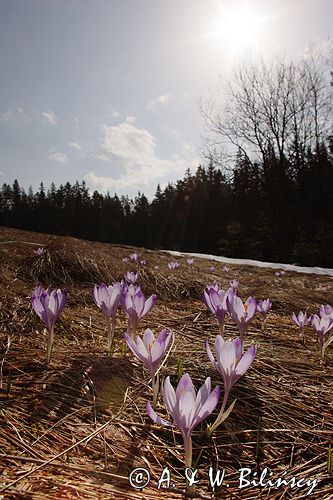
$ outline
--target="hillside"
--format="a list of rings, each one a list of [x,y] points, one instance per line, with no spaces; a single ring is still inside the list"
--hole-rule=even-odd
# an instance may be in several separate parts
[[[184,257],[171,257],[168,253],[29,232],[1,227],[0,232],[0,404],[2,419],[0,427],[0,464],[2,475],[0,498],[101,498],[130,499],[183,498],[185,484],[183,467],[184,455],[180,433],[152,423],[146,412],[146,401],[152,399],[148,373],[137,359],[122,347],[128,319],[122,311],[117,313],[115,353],[110,358],[106,348],[106,320],[92,300],[92,286],[121,280],[127,270],[135,270],[135,264],[121,260],[136,251],[147,265],[139,264],[142,289],[146,297],[156,292],[157,304],[141,321],[140,333],[149,327],[156,333],[165,327],[174,331],[175,341],[161,371],[162,377],[169,375],[175,384],[180,365],[191,377],[197,389],[209,375],[213,385],[223,385],[219,374],[213,370],[204,348],[205,338],[212,344],[219,331],[217,321],[201,302],[201,294],[205,286],[217,280],[226,289],[232,279],[239,280],[240,298],[272,299],[273,305],[263,332],[259,316],[250,326],[245,341],[246,347],[254,341],[260,344],[253,365],[232,389],[229,404],[237,398],[234,411],[209,439],[204,435],[205,421],[193,432],[193,455],[201,482],[197,486],[197,498],[213,498],[208,475],[208,467],[224,469],[228,482],[218,488],[214,498],[253,499],[303,498],[309,488],[261,488],[253,486],[239,490],[239,468],[249,467],[253,472],[269,468],[274,476],[318,481],[311,498],[326,500],[333,498],[333,476],[327,473],[327,459],[333,431],[333,345],[329,346],[324,361],[320,357],[314,331],[308,326],[305,345],[300,341],[297,328],[290,318],[291,313],[304,308],[315,314],[320,304],[333,304],[333,277],[290,272],[277,276],[273,270],[231,264],[227,273],[223,264],[197,258],[191,268]],[[55,288],[67,288],[69,301],[55,326],[55,338],[51,363],[45,364],[46,336],[43,325],[32,310],[29,296],[38,281]],[[138,467],[150,469],[151,481],[143,491],[134,489],[129,483],[129,472]],[[170,469],[173,486],[166,491],[156,486],[165,466]],[[226,337],[237,336],[237,328],[229,317],[226,323]],[[168,266],[169,261],[179,261],[180,268],[171,272]],[[160,395],[158,413],[166,417],[167,413]],[[33,250],[42,246],[47,250],[41,257],[34,254]]]

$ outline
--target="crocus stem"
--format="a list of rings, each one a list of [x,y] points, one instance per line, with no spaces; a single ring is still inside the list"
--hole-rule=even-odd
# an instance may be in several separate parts
[[[261,329],[263,333],[265,329],[266,318],[262,320]]]
[[[135,339],[137,329],[136,324],[132,324],[131,327],[131,336],[134,341]]]
[[[220,424],[224,413],[228,398],[229,395],[229,391],[225,391],[223,401],[222,406],[218,415],[218,416],[213,424],[208,428],[207,433],[210,437],[215,430]]]
[[[222,337],[223,339],[224,335],[224,323],[220,323],[220,334]]]
[[[50,362],[52,348],[54,335],[54,328],[53,326],[48,330],[47,349],[47,364],[51,363]]]
[[[186,435],[188,436],[183,436],[184,440],[185,460],[185,466],[187,469],[187,467],[191,468],[192,464],[192,440],[191,435]]]
[[[111,355],[112,350],[113,340],[115,329],[115,323],[114,318],[109,317],[107,318],[108,332],[108,350]]]
[[[185,460],[185,468],[191,468],[192,466],[192,442],[191,435],[185,435],[183,436],[184,440]],[[187,492],[193,494],[195,493],[195,485],[190,486],[188,482],[187,481],[186,489],[187,487]]]
[[[157,400],[159,389],[159,376],[154,374],[152,376],[153,400],[153,409],[156,409]]]

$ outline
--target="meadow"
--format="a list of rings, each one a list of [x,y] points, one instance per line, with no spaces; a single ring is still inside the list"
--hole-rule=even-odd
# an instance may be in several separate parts
[[[190,265],[185,256],[174,256],[162,251],[86,241],[64,236],[55,236],[2,227],[0,233],[0,415],[0,462],[1,474],[0,498],[50,499],[55,498],[175,499],[184,498],[186,487],[183,440],[178,428],[168,428],[153,422],[147,414],[146,406],[153,398],[149,372],[124,343],[129,319],[120,307],[115,317],[115,334],[112,354],[108,352],[106,319],[93,300],[93,286],[121,281],[127,271],[139,271],[139,281],[146,298],[156,293],[156,305],[141,319],[137,332],[140,336],[148,327],[157,335],[165,328],[173,331],[173,340],[158,372],[161,382],[169,375],[173,387],[186,372],[190,376],[197,391],[209,376],[212,387],[221,386],[221,398],[214,411],[193,430],[193,466],[198,472],[194,498],[267,499],[305,498],[313,480],[317,480],[310,497],[325,500],[333,499],[333,484],[331,448],[333,431],[333,344],[327,347],[325,357],[321,357],[316,332],[310,325],[306,326],[303,340],[290,316],[302,310],[314,315],[322,304],[333,304],[333,277],[292,272],[278,273],[274,270],[238,264],[227,265],[196,257]],[[228,289],[232,280],[238,280],[240,298],[271,299],[272,305],[263,330],[260,315],[256,314],[247,331],[244,341],[245,351],[254,343],[259,347],[251,366],[232,388],[227,407],[236,400],[233,410],[211,436],[206,435],[207,424],[213,424],[221,406],[223,387],[221,376],[212,366],[205,349],[206,338],[211,347],[220,331],[216,319],[202,302],[202,292],[210,283],[217,283],[224,289]],[[45,326],[32,309],[31,295],[38,283],[68,292],[68,300],[54,327],[54,341],[50,363],[46,364],[47,335]],[[264,469],[271,479],[294,478],[300,485],[262,486],[255,484]],[[130,473],[139,467],[149,472],[150,481],[143,489],[135,488],[129,481]],[[237,325],[227,316],[223,332],[226,339],[239,337]],[[253,483],[240,489],[240,470],[251,469]],[[213,491],[210,474],[219,470],[225,474],[224,482]],[[157,400],[156,412],[164,418],[169,419],[161,392]],[[157,485],[167,467],[172,481]],[[46,249],[39,255],[33,252],[37,248]],[[134,253],[139,256],[135,261],[129,257]],[[172,260],[180,266],[168,266]]]

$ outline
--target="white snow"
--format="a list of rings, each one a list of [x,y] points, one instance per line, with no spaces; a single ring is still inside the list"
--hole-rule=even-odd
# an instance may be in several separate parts
[[[193,253],[186,253],[175,251],[167,250],[163,250],[163,251],[179,257],[183,256],[197,258],[202,258],[219,262],[227,264],[233,264],[253,266],[257,267],[274,269],[277,270],[292,271],[300,273],[323,275],[333,276],[333,269],[328,268],[314,267],[303,267],[291,264],[273,263],[259,261],[246,259],[240,259],[217,256],[207,254]]]

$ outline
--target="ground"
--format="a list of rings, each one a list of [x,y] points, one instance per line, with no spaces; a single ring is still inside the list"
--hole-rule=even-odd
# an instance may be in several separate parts
[[[92,285],[122,279],[125,270],[135,270],[135,265],[121,260],[136,250],[148,263],[140,266],[142,288],[146,296],[157,293],[157,305],[142,320],[140,332],[149,327],[156,333],[165,327],[174,331],[174,343],[160,372],[162,377],[169,375],[174,385],[180,372],[189,372],[197,389],[209,375],[213,385],[224,386],[218,373],[213,370],[204,348],[205,338],[212,344],[219,331],[217,321],[205,308],[200,298],[206,284],[217,281],[225,288],[232,279],[239,280],[240,297],[270,298],[274,304],[263,331],[259,316],[249,328],[244,344],[259,343],[259,349],[252,366],[233,388],[229,402],[237,401],[231,414],[209,439],[205,434],[206,421],[193,432],[193,461],[200,480],[196,489],[196,498],[265,499],[305,498],[310,486],[298,487],[261,488],[255,485],[240,489],[240,468],[248,468],[259,474],[267,467],[275,480],[280,477],[318,481],[310,498],[324,500],[333,499],[333,477],[329,470],[329,446],[333,440],[333,343],[327,350],[325,359],[320,358],[315,332],[308,326],[303,344],[289,315],[303,308],[314,314],[321,303],[333,303],[333,277],[288,272],[277,277],[273,270],[230,264],[229,272],[223,271],[224,264],[214,263],[216,271],[210,272],[212,261],[196,258],[191,268],[184,258],[175,258],[164,252],[78,240],[70,237],[54,236],[0,227],[0,413],[0,468],[2,475],[0,498],[54,499],[58,498],[175,499],[185,497],[184,456],[180,431],[153,424],[146,415],[146,401],[153,399],[148,372],[124,347],[123,337],[127,323],[125,314],[119,311],[117,317],[115,350],[111,358],[107,352],[106,320],[92,300]],[[40,319],[32,312],[30,296],[37,282],[68,290],[68,303],[55,327],[55,341],[50,365],[46,366],[46,334]],[[148,469],[151,481],[142,491],[129,484],[129,474],[137,467]],[[225,472],[223,484],[212,493],[208,467]],[[171,487],[158,489],[157,484],[166,466],[171,474]],[[226,337],[237,336],[237,330],[229,318],[226,324]],[[158,413],[168,419],[163,400],[159,395]],[[182,266],[171,272],[166,265],[176,259]],[[32,250],[43,245],[47,251],[41,256],[35,255]],[[207,421],[213,422],[217,410]]]

